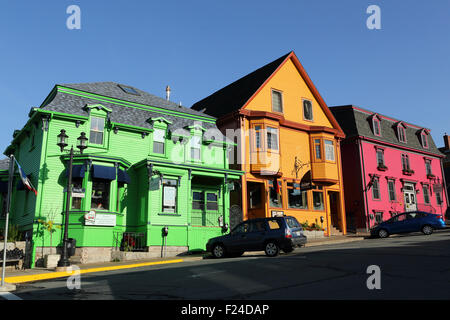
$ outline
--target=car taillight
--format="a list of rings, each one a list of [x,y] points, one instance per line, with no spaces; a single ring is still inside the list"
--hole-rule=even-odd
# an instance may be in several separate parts
[[[286,229],[285,233],[285,237],[288,238],[292,238],[292,234],[290,230],[291,229]]]

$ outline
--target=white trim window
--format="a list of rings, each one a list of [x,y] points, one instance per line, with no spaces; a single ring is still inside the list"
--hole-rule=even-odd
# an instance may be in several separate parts
[[[96,117],[91,117],[90,126],[90,131],[89,142],[92,144],[103,145],[104,128],[105,124],[105,120],[104,118]]]
[[[334,142],[330,140],[326,140],[325,138],[324,142],[325,156],[325,160],[330,161],[335,161],[335,155]]]
[[[282,92],[275,90],[272,89],[272,111],[282,113],[283,111],[283,101]]]
[[[398,133],[399,141],[405,143],[407,142],[406,135],[406,129],[401,125],[399,125],[397,129],[398,131]]]
[[[190,145],[191,153],[191,160],[195,160],[200,161],[201,159],[201,137],[199,136],[195,136],[191,137]]]
[[[381,136],[381,130],[380,121],[377,117],[373,117],[372,122],[373,127],[374,135],[379,136]]]
[[[278,129],[276,128],[271,127],[267,127],[267,149],[269,150],[273,150],[277,151],[279,150],[278,135]]]
[[[313,121],[313,109],[312,102],[309,100],[303,100],[303,114],[304,120]]]
[[[165,153],[165,139],[166,131],[162,129],[154,129],[153,136],[153,151],[154,153],[163,154]]]

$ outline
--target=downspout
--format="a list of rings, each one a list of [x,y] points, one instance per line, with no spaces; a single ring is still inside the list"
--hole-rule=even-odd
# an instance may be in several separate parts
[[[366,185],[366,177],[364,163],[364,154],[361,142],[361,141],[358,137],[358,143],[360,151],[361,156],[360,158],[360,162],[362,170],[362,180],[363,184],[364,200],[364,206],[366,218],[366,232],[369,232],[369,228],[370,224],[369,215],[368,203]]]
[[[446,204],[446,208],[450,207],[449,206],[448,197],[447,186],[445,177],[445,173],[443,167],[443,158],[440,159],[441,167],[441,171],[443,183],[443,193],[445,194]],[[446,219],[445,214],[447,212],[447,208],[444,213],[442,213],[442,205],[441,207],[441,213],[443,216],[443,220],[445,221]]]

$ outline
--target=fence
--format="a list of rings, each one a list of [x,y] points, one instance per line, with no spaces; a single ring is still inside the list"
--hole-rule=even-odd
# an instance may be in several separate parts
[[[114,245],[116,249],[122,251],[146,251],[147,248],[146,243],[146,233],[130,232],[114,232]]]

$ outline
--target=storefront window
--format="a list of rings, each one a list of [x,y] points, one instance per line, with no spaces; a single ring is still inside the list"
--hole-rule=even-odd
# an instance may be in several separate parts
[[[80,210],[81,208],[81,203],[85,193],[82,184],[83,180],[79,178],[74,178],[76,179],[72,179],[72,204],[71,209]]]
[[[288,192],[288,207],[294,209],[308,209],[308,206],[307,191],[301,191],[300,188],[300,184],[298,183],[289,183],[287,184]]]
[[[279,194],[276,190],[272,181],[270,181],[269,184],[269,198],[270,196],[269,203],[270,207],[281,208],[282,206],[282,199],[281,195],[282,193],[282,189],[283,188],[279,187]]]
[[[323,193],[321,192],[314,191],[313,194],[313,200],[314,210],[319,210],[323,211],[324,210]]]
[[[176,208],[177,200],[177,184],[178,180],[172,179],[163,179],[163,204],[162,208],[164,213],[176,213],[177,207]]]
[[[97,179],[93,179],[92,185],[91,208],[91,209],[102,210],[109,210],[110,183],[110,181],[109,180]]]

